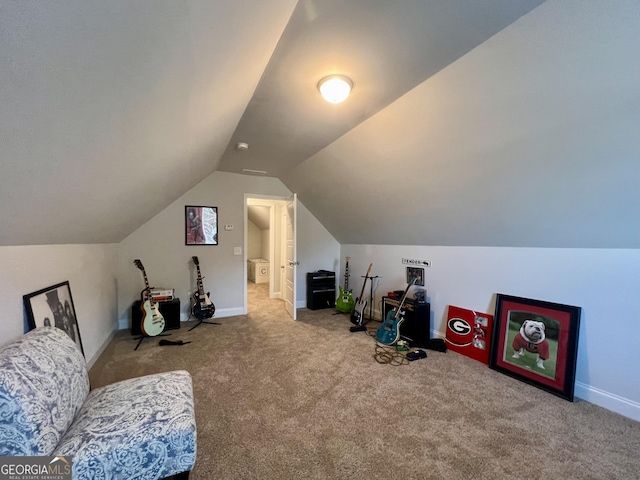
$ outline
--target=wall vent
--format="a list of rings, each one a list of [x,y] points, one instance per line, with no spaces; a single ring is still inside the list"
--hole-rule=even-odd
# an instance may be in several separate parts
[[[267,172],[266,171],[250,169],[243,168],[241,172],[241,173],[250,175],[254,175],[263,176],[267,174]]]

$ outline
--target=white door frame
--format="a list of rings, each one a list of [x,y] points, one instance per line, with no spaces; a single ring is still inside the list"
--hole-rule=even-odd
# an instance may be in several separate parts
[[[243,315],[248,313],[247,275],[248,223],[248,208],[249,204],[265,206],[270,207],[270,231],[269,235],[270,241],[270,256],[271,266],[269,276],[269,286],[270,298],[275,298],[284,299],[283,285],[284,269],[280,269],[281,264],[286,260],[282,258],[282,250],[284,250],[284,238],[282,238],[282,217],[280,214],[282,208],[286,208],[286,203],[291,197],[244,193],[244,246],[243,259],[244,263],[243,288]]]

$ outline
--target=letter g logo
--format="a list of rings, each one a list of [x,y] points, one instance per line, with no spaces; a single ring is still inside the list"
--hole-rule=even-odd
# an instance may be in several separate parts
[[[448,328],[454,332],[459,335],[465,335],[471,333],[471,328],[469,324],[464,320],[460,318],[453,318],[448,321]]]

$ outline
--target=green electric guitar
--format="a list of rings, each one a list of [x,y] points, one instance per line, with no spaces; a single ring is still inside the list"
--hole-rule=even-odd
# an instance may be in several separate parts
[[[352,291],[348,289],[349,267],[349,263],[350,257],[346,257],[345,274],[344,288],[341,286],[339,286],[339,294],[336,301],[336,309],[343,313],[351,313],[355,305],[355,302],[352,295]]]

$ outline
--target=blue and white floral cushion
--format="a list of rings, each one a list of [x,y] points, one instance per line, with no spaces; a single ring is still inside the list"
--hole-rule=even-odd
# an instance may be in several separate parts
[[[175,371],[131,379],[99,388],[91,392],[80,412],[54,453],[59,456],[73,455],[73,479],[158,479],[191,470],[194,466],[196,453],[196,429],[191,376],[187,371]]]
[[[50,456],[82,405],[89,391],[89,381],[84,358],[76,345],[65,332],[54,327],[43,327],[32,330],[16,341],[0,350],[0,456],[27,455]]]

